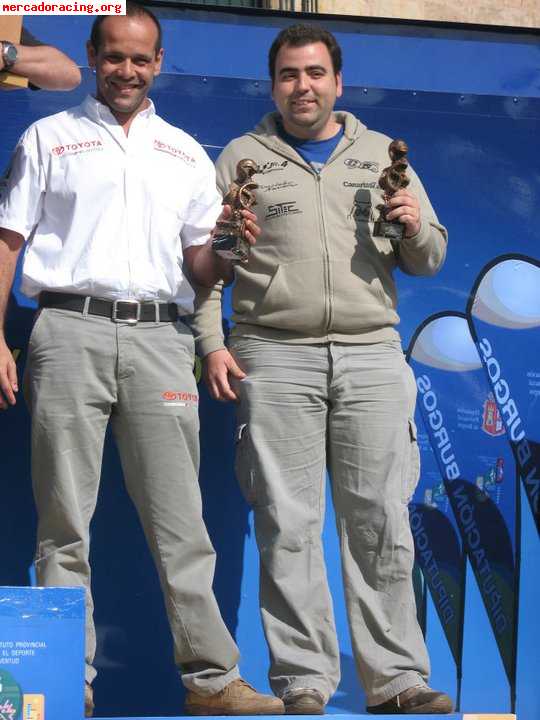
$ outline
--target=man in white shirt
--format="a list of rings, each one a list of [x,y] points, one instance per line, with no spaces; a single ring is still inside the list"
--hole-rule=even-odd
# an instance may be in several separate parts
[[[144,8],[128,4],[126,17],[102,17],[95,22],[88,48],[89,65],[96,70],[97,92],[80,106],[36,122],[23,135],[15,151],[0,202],[0,322],[2,326],[19,250],[27,240],[22,275],[22,292],[39,299],[41,310],[30,337],[25,388],[32,416],[32,474],[39,520],[36,570],[40,585],[82,585],[88,589],[85,712],[92,714],[95,642],[88,558],[89,528],[98,490],[104,434],[110,419],[120,452],[127,488],[136,506],[158,570],[174,641],[175,659],[187,692],[186,711],[193,714],[281,714],[284,707],[279,699],[259,694],[238,676],[238,649],[222,621],[212,589],[215,556],[202,517],[198,478],[198,396],[193,374],[193,337],[181,317],[193,312],[193,291],[183,272],[185,265],[196,279],[203,271],[222,275],[222,262],[210,250],[209,237],[221,208],[212,163],[193,138],[159,118],[147,94],[162,62],[161,31],[157,19]],[[14,405],[18,388],[16,370],[2,331],[0,335],[0,406]],[[258,230],[247,212],[247,240],[253,242]]]

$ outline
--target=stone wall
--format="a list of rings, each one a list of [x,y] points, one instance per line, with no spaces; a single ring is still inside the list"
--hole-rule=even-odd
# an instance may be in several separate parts
[[[540,28],[540,0],[471,0],[467,3],[462,0],[318,0],[318,12],[323,13],[356,15],[360,17],[373,17],[433,21],[443,21],[529,28]],[[302,10],[301,0],[295,0],[295,10]]]

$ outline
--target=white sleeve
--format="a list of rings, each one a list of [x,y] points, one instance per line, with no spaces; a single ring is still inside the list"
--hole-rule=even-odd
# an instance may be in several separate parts
[[[207,241],[211,232],[222,209],[220,196],[216,187],[216,179],[214,166],[204,151],[200,157],[201,171],[198,175],[197,185],[193,190],[192,198],[188,208],[181,233],[182,245],[184,249],[193,245],[202,245]]]
[[[0,181],[0,227],[19,233],[26,241],[40,219],[45,189],[45,173],[39,155],[35,130],[31,127],[20,139],[13,153],[8,169]]]

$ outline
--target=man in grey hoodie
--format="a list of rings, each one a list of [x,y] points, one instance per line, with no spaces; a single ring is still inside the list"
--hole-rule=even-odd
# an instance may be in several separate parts
[[[406,507],[419,477],[419,459],[414,420],[416,389],[412,372],[405,362],[397,330],[395,267],[414,275],[435,275],[445,259],[447,237],[415,172],[409,170],[410,186],[386,198],[378,184],[380,173],[387,164],[390,138],[369,130],[351,113],[334,112],[335,100],[342,94],[341,51],[333,35],[320,28],[295,24],[280,33],[271,47],[269,61],[276,112],[266,116],[253,131],[229,143],[217,162],[218,185],[224,195],[234,178],[238,161],[248,157],[259,165],[256,212],[262,232],[245,263],[234,265],[233,318],[235,324],[226,350],[221,329],[221,284],[200,291],[195,329],[211,394],[218,400],[238,400],[237,473],[244,495],[253,508],[261,563],[260,601],[265,632],[271,655],[270,682],[290,714],[320,714],[339,681],[339,652],[320,538],[324,512],[325,474],[329,470],[340,543],[349,624],[357,667],[371,713],[451,713],[451,698],[428,687],[429,659],[417,620],[411,576],[414,554]],[[387,219],[404,225],[404,238],[399,242],[378,236],[374,230],[380,204],[386,205]]]

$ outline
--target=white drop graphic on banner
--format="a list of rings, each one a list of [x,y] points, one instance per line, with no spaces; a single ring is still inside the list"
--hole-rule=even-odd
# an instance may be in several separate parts
[[[533,264],[519,259],[509,259],[501,262],[490,269],[483,278],[476,292],[472,308],[473,317],[493,325],[511,329],[523,329],[535,327],[540,325],[540,268]]]
[[[415,341],[411,356],[416,361],[432,367],[449,371],[460,372],[481,368],[481,363],[479,355],[470,333],[466,319],[458,316],[449,315],[435,318],[423,328]]]

